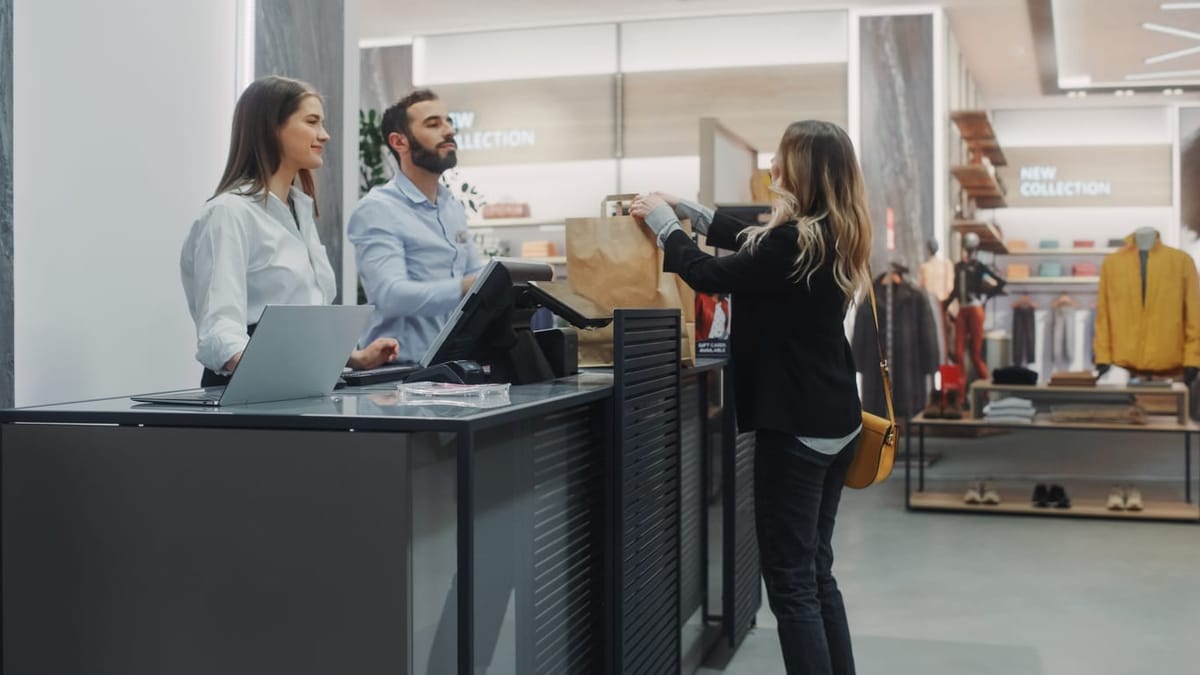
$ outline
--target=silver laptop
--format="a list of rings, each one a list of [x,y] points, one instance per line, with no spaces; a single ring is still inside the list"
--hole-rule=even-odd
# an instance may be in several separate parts
[[[327,395],[331,393],[374,308],[370,305],[269,305],[264,309],[256,328],[227,386],[201,388],[159,393],[130,397],[136,402],[216,406],[287,400]]]

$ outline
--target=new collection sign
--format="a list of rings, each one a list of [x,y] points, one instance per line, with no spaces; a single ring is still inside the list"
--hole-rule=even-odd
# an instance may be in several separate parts
[[[1008,161],[1007,166],[997,168],[997,174],[1006,189],[1006,203],[1011,207],[1168,206],[1172,204],[1173,187],[1171,145],[1144,146],[1006,147],[1004,152]]]

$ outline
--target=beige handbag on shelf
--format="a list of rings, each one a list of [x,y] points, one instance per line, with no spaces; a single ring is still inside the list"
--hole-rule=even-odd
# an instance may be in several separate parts
[[[889,369],[880,338],[875,293],[871,282],[869,289],[873,317],[875,324],[882,382],[887,408],[888,418],[880,417],[864,410],[862,414],[862,430],[852,462],[848,468],[844,483],[848,487],[862,489],[881,482],[891,474],[895,461],[896,428]]]
[[[681,361],[686,365],[694,365],[695,293],[677,275],[663,272],[663,253],[650,230],[625,213],[622,206],[637,197],[631,194],[608,196],[602,201],[600,218],[567,218],[565,225],[567,280],[572,291],[589,299],[605,310],[620,308],[677,308],[681,310]],[[613,335],[611,327],[579,332],[579,366],[611,366],[613,362]],[[680,224],[690,233],[690,223],[685,220]],[[615,214],[610,214],[610,206],[616,203]]]

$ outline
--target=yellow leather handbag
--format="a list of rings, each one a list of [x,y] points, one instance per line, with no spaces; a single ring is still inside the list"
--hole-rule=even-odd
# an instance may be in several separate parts
[[[862,489],[881,482],[891,474],[895,461],[896,429],[889,368],[880,340],[876,301],[872,283],[869,290],[880,358],[880,368],[888,415],[886,419],[866,411],[862,411],[862,428],[854,457],[847,471],[844,484],[851,488]]]

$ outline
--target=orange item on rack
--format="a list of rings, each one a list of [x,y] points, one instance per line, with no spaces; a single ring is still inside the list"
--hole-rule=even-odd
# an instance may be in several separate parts
[[[532,257],[549,257],[557,255],[556,246],[553,241],[545,240],[535,240],[522,243],[521,248],[521,257],[531,258]]]
[[[1026,240],[1018,239],[1011,239],[1006,242],[1006,247],[1010,253],[1024,252],[1029,250],[1029,245]]]
[[[1031,270],[1030,265],[1026,264],[1013,263],[1006,266],[1006,272],[1008,281],[1028,279],[1031,277]]]

